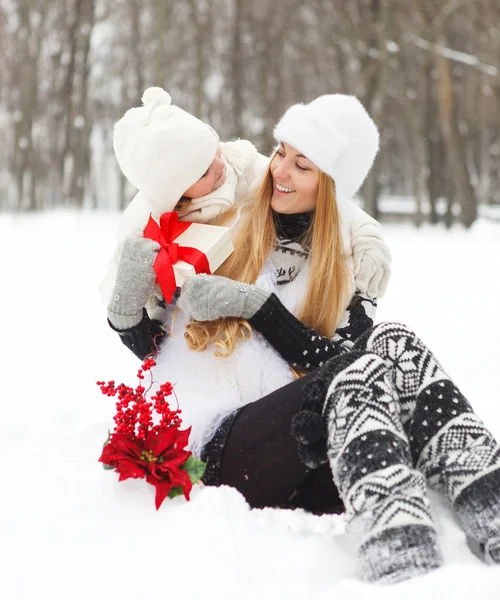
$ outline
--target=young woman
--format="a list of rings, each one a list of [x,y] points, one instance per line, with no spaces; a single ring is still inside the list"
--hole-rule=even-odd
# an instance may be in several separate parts
[[[354,96],[323,96],[309,104],[291,106],[274,131],[280,144],[262,184],[240,220],[235,252],[216,276],[199,275],[188,280],[181,289],[173,329],[157,355],[157,378],[174,381],[183,413],[183,423],[192,427],[190,442],[193,452],[207,459],[206,484],[236,486],[252,506],[301,506],[320,512],[335,509],[340,494],[351,531],[357,536],[360,577],[368,581],[397,582],[439,567],[442,562],[426,492],[426,483],[441,488],[449,499],[465,533],[480,544],[486,561],[500,564],[500,448],[424,343],[404,325],[389,323],[372,325],[376,301],[354,290],[352,265],[342,246],[342,212],[367,175],[378,148],[378,133],[373,122]],[[153,264],[157,249],[149,240],[131,240],[127,245],[130,261],[119,268],[116,293],[125,307],[134,294],[147,295],[154,284]],[[306,375],[294,380],[291,368]],[[215,348],[224,358],[213,356]]]
[[[157,219],[165,212],[176,210],[181,220],[204,223],[229,216],[229,221],[234,218],[233,210],[244,197],[261,182],[269,164],[269,158],[259,154],[254,146],[246,140],[221,143],[215,131],[209,126],[171,103],[170,95],[161,88],[148,88],[143,95],[143,106],[130,109],[115,126],[113,140],[116,157],[124,174],[139,191],[125,211],[121,222],[120,233],[122,240],[132,237],[141,237],[150,215]],[[390,275],[390,252],[384,241],[380,224],[350,201],[343,214],[345,248],[352,253],[357,289],[373,297],[383,297]],[[151,325],[158,333],[165,318],[164,303],[158,288],[146,304],[148,315],[157,321]],[[120,243],[101,289],[107,303],[113,289],[123,244]],[[110,318],[116,329],[124,331],[139,323],[143,306],[137,317]],[[129,344],[130,348],[141,357],[150,352],[152,348]],[[130,338],[125,334],[120,337],[126,344]]]

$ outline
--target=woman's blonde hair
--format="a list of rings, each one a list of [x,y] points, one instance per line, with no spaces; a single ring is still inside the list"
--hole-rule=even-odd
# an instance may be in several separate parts
[[[348,272],[342,257],[343,252],[340,219],[336,201],[334,183],[331,177],[320,171],[317,204],[309,227],[301,243],[310,249],[311,270],[305,299],[298,318],[302,323],[329,338],[333,336],[348,302]],[[269,255],[276,248],[277,236],[271,206],[273,182],[269,168],[261,185],[244,206],[235,241],[235,251],[218,269],[216,274],[246,283],[255,283]],[[238,341],[249,338],[253,332],[247,320],[235,318],[225,318],[210,322],[191,322],[187,325],[185,337],[190,350],[204,351],[212,341],[216,345],[216,356],[226,357],[232,354]],[[223,224],[235,216],[233,211],[216,224]]]

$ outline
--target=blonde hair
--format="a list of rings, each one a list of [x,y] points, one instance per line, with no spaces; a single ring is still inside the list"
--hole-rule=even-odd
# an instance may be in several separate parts
[[[335,189],[333,179],[320,171],[317,204],[309,227],[302,241],[310,250],[311,273],[303,306],[298,317],[302,323],[324,336],[332,338],[348,302],[348,273],[342,258],[342,247],[341,224],[335,196]],[[273,183],[269,167],[261,185],[245,205],[235,241],[235,251],[215,273],[245,283],[255,283],[269,255],[276,248],[277,236],[271,206]],[[224,318],[209,322],[191,322],[187,325],[185,335],[189,348],[196,351],[204,351],[212,341],[216,347],[215,356],[226,357],[232,354],[238,341],[248,339],[253,333],[247,320],[235,318]],[[228,213],[216,224],[222,224],[235,217],[235,212]]]

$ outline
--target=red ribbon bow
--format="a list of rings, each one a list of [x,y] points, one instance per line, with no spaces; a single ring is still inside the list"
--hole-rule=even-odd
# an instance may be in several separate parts
[[[178,221],[178,214],[174,211],[161,214],[159,226],[150,214],[149,220],[144,230],[144,237],[158,242],[161,246],[154,264],[154,268],[163,296],[169,305],[176,290],[176,284],[173,266],[178,260],[182,260],[192,265],[197,273],[211,273],[207,257],[204,253],[195,248],[181,246],[173,241],[190,227],[191,223]]]

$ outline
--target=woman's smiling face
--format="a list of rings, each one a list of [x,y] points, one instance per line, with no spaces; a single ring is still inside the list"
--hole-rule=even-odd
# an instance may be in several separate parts
[[[319,184],[319,169],[309,160],[293,147],[286,143],[281,143],[271,162],[270,169],[273,180],[273,194],[271,202],[271,207],[275,212],[285,214],[292,214],[312,212],[316,207]]]

